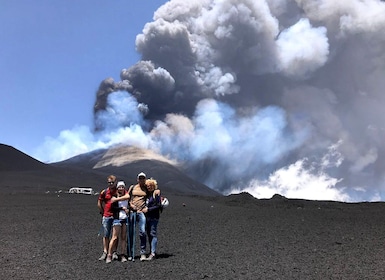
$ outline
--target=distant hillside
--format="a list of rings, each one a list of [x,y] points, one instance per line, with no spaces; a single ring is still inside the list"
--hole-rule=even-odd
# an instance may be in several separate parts
[[[136,183],[136,178],[137,174],[143,171],[149,177],[155,178],[159,182],[159,187],[166,191],[174,193],[192,194],[210,196],[221,196],[221,194],[198,182],[189,177],[180,171],[177,166],[172,161],[148,151],[126,146],[119,146],[108,149],[103,149],[79,155],[64,161],[51,164],[56,167],[67,168],[79,168],[83,170],[91,170],[101,172],[105,174],[115,174],[128,185]]]
[[[47,164],[41,162],[18,150],[10,146],[4,144],[0,144],[0,171],[10,171],[33,170],[40,170],[46,168]]]
[[[105,182],[108,175],[113,174],[117,175],[120,180],[124,180],[127,185],[136,183],[136,177],[139,172],[145,172],[148,177],[152,177],[158,180],[159,186],[164,193],[185,194],[207,196],[220,196],[222,195],[206,186],[192,179],[183,173],[167,159],[163,157],[149,152],[122,146],[107,149],[99,150],[77,156],[64,161],[50,164],[45,164],[31,157],[12,147],[0,144],[0,187],[6,187],[23,189],[27,189],[32,187],[41,189],[53,190],[59,188],[65,190],[73,186],[86,187],[91,187],[98,191],[106,187]]]

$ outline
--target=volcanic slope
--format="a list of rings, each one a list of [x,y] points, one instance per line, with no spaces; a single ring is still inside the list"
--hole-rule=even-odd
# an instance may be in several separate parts
[[[176,164],[169,160],[152,152],[138,149],[126,146],[121,146],[108,149],[102,149],[79,155],[64,161],[55,163],[47,164],[43,163],[20,151],[8,145],[0,144],[0,188],[10,188],[14,191],[32,191],[33,187],[42,190],[51,190],[68,189],[75,186],[82,187],[92,187],[96,192],[105,187],[106,177],[111,174],[117,175],[119,180],[123,180],[129,185],[135,183],[137,174],[142,171],[146,173],[149,177],[153,177],[158,180],[159,185],[164,193],[182,194],[208,196],[220,196],[222,195],[206,186],[192,179],[179,170]]]
[[[80,170],[101,172],[104,174],[115,174],[120,179],[125,181],[127,185],[136,183],[136,177],[138,173],[142,172],[146,173],[147,177],[152,177],[157,180],[162,191],[177,194],[199,195],[206,196],[221,196],[221,194],[203,184],[196,181],[189,177],[179,170],[177,163],[151,151],[128,146],[119,145],[108,149],[102,149],[79,155],[64,161],[52,164],[54,166],[64,168],[75,167]]]

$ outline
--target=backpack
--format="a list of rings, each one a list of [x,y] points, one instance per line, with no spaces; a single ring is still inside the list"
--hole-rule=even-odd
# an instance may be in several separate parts
[[[103,196],[104,199],[106,193],[108,189],[108,186],[107,188],[100,191],[100,196]]]

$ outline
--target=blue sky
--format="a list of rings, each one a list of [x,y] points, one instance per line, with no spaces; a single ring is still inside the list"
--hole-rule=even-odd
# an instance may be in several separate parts
[[[10,145],[28,154],[32,154],[35,148],[43,143],[46,137],[57,137],[61,130],[70,129],[77,125],[84,125],[92,127],[92,112],[96,91],[101,81],[109,76],[119,81],[120,69],[127,68],[139,60],[139,56],[135,49],[135,38],[142,30],[146,22],[152,21],[154,11],[167,1],[163,0],[125,0],[103,1],[69,0],[63,1],[41,0],[37,1],[21,0],[8,1],[0,0],[0,35],[1,39],[0,60],[0,113],[0,143]]]

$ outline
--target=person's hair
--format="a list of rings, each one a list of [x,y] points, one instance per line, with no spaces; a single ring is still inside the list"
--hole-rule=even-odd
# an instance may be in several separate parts
[[[153,185],[155,190],[156,189],[158,188],[157,183],[157,181],[155,179],[151,178],[146,180],[146,185]]]
[[[114,175],[109,175],[107,178],[107,180],[112,180],[110,181],[116,182],[116,176]]]

